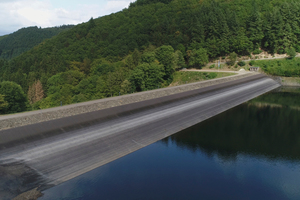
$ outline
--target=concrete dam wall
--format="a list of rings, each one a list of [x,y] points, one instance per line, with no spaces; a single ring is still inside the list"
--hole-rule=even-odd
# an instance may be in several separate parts
[[[253,75],[224,83],[162,97],[81,114],[0,131],[0,174],[4,174],[0,181],[0,196],[9,199],[19,194],[40,186],[40,190],[59,184],[119,158],[198,123],[276,88],[280,86],[276,81],[263,75]]]

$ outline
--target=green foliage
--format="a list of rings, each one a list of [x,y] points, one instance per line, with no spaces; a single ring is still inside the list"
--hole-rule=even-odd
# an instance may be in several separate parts
[[[110,72],[114,72],[115,70],[114,66],[107,62],[103,62],[103,63],[95,65],[95,66],[91,68],[91,75],[95,75],[99,76],[108,74]]]
[[[23,28],[11,34],[4,36],[6,37],[1,37],[0,42],[0,58],[11,59],[18,56],[26,51],[30,50],[32,48],[45,40],[57,35],[63,31],[69,30],[69,29],[73,27],[73,25],[67,25],[69,26],[64,25],[64,26],[49,28],[42,29],[37,27],[33,27]]]
[[[130,4],[130,7],[141,6],[149,4],[160,3],[158,2],[162,3],[167,4],[171,2],[173,0],[138,0]]]
[[[91,18],[87,23],[82,23],[65,31],[55,32],[56,36],[46,40],[28,51],[8,61],[0,59],[0,81],[14,81],[26,90],[37,80],[41,80],[47,98],[43,100],[35,106],[42,108],[60,105],[60,100],[65,104],[112,96],[155,88],[159,85],[164,86],[171,84],[175,70],[188,66],[201,67],[207,63],[209,59],[226,56],[231,52],[237,52],[231,55],[231,65],[235,64],[237,54],[242,55],[248,55],[252,52],[258,52],[262,49],[272,53],[283,53],[293,48],[299,51],[300,47],[300,20],[299,15],[300,3],[296,1],[264,0],[233,0],[229,1],[219,0],[190,0],[184,1],[172,0],[139,0],[131,4],[129,8],[117,13],[95,19]],[[6,48],[15,50],[11,52],[0,48],[0,53],[6,57],[17,55],[18,49],[27,48],[29,44],[46,37],[41,33],[45,29],[29,28],[14,33],[16,44],[6,42]],[[275,67],[265,67],[268,73],[292,75],[297,74],[296,64],[292,63],[291,69],[282,65]],[[31,36],[23,37],[22,42],[17,34],[24,35],[26,31],[40,34],[34,38]],[[9,38],[13,42],[12,35],[0,38],[0,45]],[[159,78],[153,78],[150,72],[157,73]]]
[[[150,64],[146,63],[143,63],[133,70],[131,74],[129,79],[134,89],[134,91],[142,91],[156,89],[160,86],[163,81],[163,78],[165,75],[163,66],[155,63]]]
[[[210,73],[206,72],[202,72],[184,71],[178,71],[174,73],[174,79],[172,83],[171,84],[172,86],[176,85],[180,85],[188,83],[194,83],[192,82],[202,81],[215,78],[223,77],[227,76],[234,75],[233,73],[218,73],[212,72]]]
[[[210,73],[209,73],[208,77],[209,79],[213,79],[217,77],[218,74],[214,72]]]
[[[189,62],[190,66],[197,67],[195,68],[200,68],[208,63],[208,57],[206,49],[202,48],[198,49],[193,49],[191,52],[190,59],[189,57]]]
[[[177,50],[174,55],[174,57],[175,69],[179,69],[187,67],[186,66],[186,64],[184,59],[183,54],[180,50]]]
[[[8,103],[5,101],[4,96],[0,94],[0,113],[4,113],[4,112],[7,108],[8,107]]]
[[[241,67],[246,65],[247,64],[243,61],[238,62],[238,65],[241,66]]]
[[[294,48],[290,48],[289,50],[288,48],[287,54],[290,58],[294,58],[296,55],[296,50]]]
[[[47,85],[48,89],[48,94],[52,94],[56,92],[58,90],[64,85],[68,85],[75,86],[84,78],[84,74],[78,71],[74,71],[72,70],[70,71],[69,71],[57,74],[48,79]]]
[[[2,109],[2,114],[7,114],[12,113],[25,111],[26,109],[27,100],[26,96],[23,91],[20,85],[17,84],[13,82],[5,81],[0,83],[0,94],[4,95],[1,97],[3,98],[4,96],[4,100],[2,104],[3,105],[4,103],[4,107]],[[5,103],[6,101],[7,103],[7,104]]]
[[[78,85],[76,85],[74,89],[75,89],[76,96],[74,96],[72,102],[76,103],[78,102],[82,102],[88,100],[95,99],[94,96],[97,92],[97,87],[96,89],[97,82],[99,77],[97,76],[92,76],[81,80]]]
[[[254,66],[255,65],[255,61],[253,60],[252,59],[249,63],[250,66]]]
[[[155,61],[155,52],[145,52],[142,56],[141,58],[142,62],[149,63],[151,63]]]
[[[205,48],[209,58],[227,55],[233,51],[239,54],[247,55],[255,49],[261,48],[270,52],[283,52],[287,49],[293,47],[300,50],[300,26],[298,14],[300,3],[295,1],[261,0],[248,0],[238,1],[204,0],[200,3],[192,0],[186,2],[178,1],[145,1],[141,0],[134,3],[127,9],[111,15],[89,20],[89,22],[78,25],[66,31],[63,31],[55,37],[45,41],[31,50],[16,58],[7,64],[0,66],[1,80],[13,80],[26,89],[34,80],[41,80],[44,85],[51,76],[71,69],[74,70],[72,63],[77,61],[79,70],[89,75],[89,67],[93,68],[93,64],[95,60],[104,58],[112,63],[125,59],[125,64],[130,71],[140,64],[144,49],[151,44],[157,47],[169,45],[182,53],[185,61],[189,61],[186,50]],[[166,72],[166,78],[172,78],[172,66],[163,64],[171,72]],[[32,41],[30,38],[23,41]]]
[[[181,55],[186,56],[186,49],[183,44],[178,44],[176,48],[176,50],[178,50],[183,54]]]
[[[164,72],[165,74],[163,78],[166,80],[171,80],[172,78],[172,74],[174,73],[175,69],[175,61],[174,50],[172,46],[168,46],[164,45],[155,50],[156,57],[160,64],[162,64],[164,67]]]
[[[121,94],[127,94],[131,92],[132,92],[132,87],[130,82],[129,82],[127,79],[123,81],[121,85]]]
[[[255,55],[262,53],[263,51],[259,49],[255,49],[253,52],[254,56]]]
[[[228,58],[229,58],[229,61],[227,62],[229,66],[230,64],[232,67],[235,63],[237,59],[237,54],[234,52],[230,53],[230,54]]]
[[[295,77],[299,77],[300,75],[300,58],[293,58],[295,59],[291,59],[271,60],[266,60],[256,61],[256,65],[260,67],[265,72],[271,75],[278,76]]]

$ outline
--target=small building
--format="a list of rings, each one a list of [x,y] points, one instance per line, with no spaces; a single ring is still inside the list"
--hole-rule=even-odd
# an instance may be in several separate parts
[[[258,67],[250,67],[249,70],[252,71],[258,72],[260,68]]]

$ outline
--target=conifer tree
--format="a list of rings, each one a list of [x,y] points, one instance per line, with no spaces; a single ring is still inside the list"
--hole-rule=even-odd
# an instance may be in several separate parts
[[[255,49],[259,48],[261,46],[261,42],[264,36],[263,30],[262,27],[262,20],[259,11],[255,2],[253,4],[253,8],[252,13],[249,18],[248,21],[248,36],[250,40],[253,44]]]

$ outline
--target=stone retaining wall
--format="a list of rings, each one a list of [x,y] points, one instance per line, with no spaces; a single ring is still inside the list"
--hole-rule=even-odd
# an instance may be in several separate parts
[[[7,115],[0,116],[0,130],[4,130],[8,129],[37,123],[76,115],[104,109],[143,101],[157,98],[162,97],[193,90],[210,86],[227,82],[244,78],[250,76],[257,74],[255,73],[246,73],[227,77],[205,81],[188,84],[172,87],[148,91],[126,95],[115,97],[80,103],[59,107],[41,110],[22,113]]]
[[[281,77],[281,83],[284,87],[285,86],[300,87],[300,78],[298,77]]]

